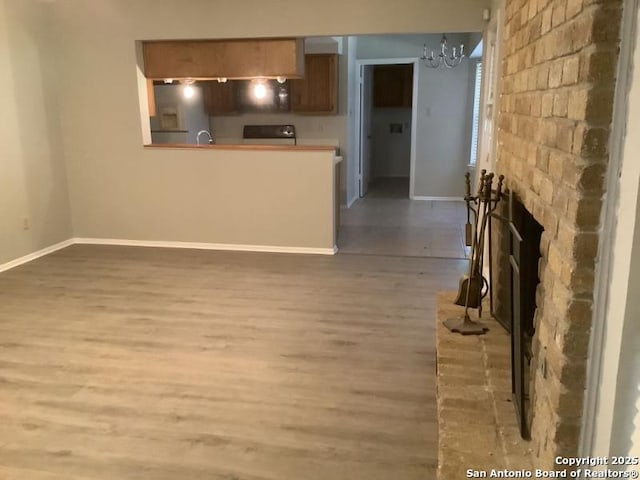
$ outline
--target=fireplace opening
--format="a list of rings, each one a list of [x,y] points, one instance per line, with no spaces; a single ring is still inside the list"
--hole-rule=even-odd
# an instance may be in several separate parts
[[[510,191],[507,201],[501,202],[499,210],[491,220],[491,280],[492,285],[490,302],[491,314],[510,334],[511,348],[511,374],[513,401],[522,438],[530,439],[531,412],[530,407],[530,371],[533,358],[532,342],[535,331],[536,292],[539,281],[540,242],[543,228],[514,193]]]
[[[509,322],[511,337],[512,388],[514,404],[522,438],[530,439],[531,414],[530,409],[530,373],[533,354],[532,349],[532,342],[535,331],[536,292],[539,281],[540,242],[543,228],[512,192],[509,198],[508,214],[510,283]]]

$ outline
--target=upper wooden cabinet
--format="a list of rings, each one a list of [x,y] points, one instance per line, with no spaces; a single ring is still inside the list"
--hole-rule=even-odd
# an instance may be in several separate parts
[[[291,81],[291,107],[293,112],[308,114],[336,114],[338,110],[338,56],[334,54],[307,54],[305,58],[305,75],[303,79]]]
[[[203,91],[203,96],[205,112],[209,115],[226,115],[238,113],[236,90],[236,82],[230,81],[223,83],[216,81],[206,81],[201,83]]]
[[[271,77],[284,76],[288,78],[301,78],[304,73],[304,46],[303,39],[291,38],[277,39],[207,40],[189,41],[155,41],[143,42],[145,76],[152,79],[179,78],[210,79],[223,77],[231,79],[244,79],[256,77]]]
[[[147,91],[148,101],[149,117],[156,117],[156,110],[155,91],[154,87],[153,80],[147,78]]]
[[[413,82],[413,64],[406,65],[375,65],[373,71],[373,104],[375,108],[411,108],[412,104]]]

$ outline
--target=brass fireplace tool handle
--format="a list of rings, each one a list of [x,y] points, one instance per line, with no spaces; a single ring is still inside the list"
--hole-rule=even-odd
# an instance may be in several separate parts
[[[476,196],[472,196],[471,191],[471,175],[468,171],[465,175],[465,194],[464,198],[467,208],[467,222],[465,225],[465,246],[472,247],[474,241],[473,236],[473,226],[477,224],[478,218],[478,206],[480,198],[480,193],[485,180],[486,170],[482,168],[480,175],[478,193]],[[473,224],[471,218],[471,217],[473,217]]]
[[[488,173],[483,169],[480,173],[479,186],[477,195],[472,196],[470,190],[470,173],[465,174],[465,200],[467,207],[467,223],[465,230],[465,243],[472,243],[472,253],[469,268],[469,273],[460,280],[459,290],[455,303],[465,307],[463,316],[445,320],[444,325],[452,331],[464,335],[485,333],[489,329],[478,322],[472,321],[469,315],[469,308],[477,308],[480,318],[482,314],[482,300],[487,294],[490,288],[489,283],[483,275],[483,268],[485,241],[487,226],[490,218],[497,207],[502,195],[504,176],[500,174],[495,190],[493,188],[494,173]],[[470,218],[473,212],[475,232],[470,231]]]
[[[465,225],[465,246],[469,247],[472,246],[472,235],[471,212],[471,204],[470,206],[471,198],[471,187],[470,174],[468,171],[465,175],[465,194],[464,199],[466,203],[467,209],[467,221]]]

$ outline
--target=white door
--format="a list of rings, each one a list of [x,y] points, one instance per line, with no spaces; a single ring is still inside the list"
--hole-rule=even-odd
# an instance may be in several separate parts
[[[371,141],[372,119],[373,85],[373,65],[363,65],[361,73],[362,80],[360,84],[360,106],[361,110],[360,115],[361,122],[360,135],[360,197],[364,197],[367,193],[371,175]]]

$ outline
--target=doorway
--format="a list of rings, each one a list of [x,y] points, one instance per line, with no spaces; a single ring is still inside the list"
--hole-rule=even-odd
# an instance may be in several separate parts
[[[356,60],[355,118],[356,176],[355,190],[358,200],[342,212],[339,245],[341,253],[417,257],[438,257],[460,259],[465,257],[462,229],[465,213],[463,203],[454,201],[427,201],[416,197],[414,192],[417,139],[418,88],[421,72],[419,60],[414,58]]]
[[[409,198],[409,190],[411,135],[412,95],[413,64],[402,64],[400,65],[377,65],[364,67],[372,69],[372,90],[370,124],[371,139],[370,158],[370,169],[368,195],[380,198]]]
[[[338,246],[341,253],[465,259],[468,255],[464,235],[467,206],[461,201],[464,193],[464,175],[468,171],[472,132],[473,94],[476,77],[475,62],[466,61],[457,69],[430,69],[417,57],[391,57],[374,56],[377,51],[392,54],[419,52],[423,47],[442,40],[438,35],[423,38],[371,38],[369,42],[359,43],[354,64],[351,100],[353,107],[350,123],[353,133],[352,175],[349,184],[351,195],[342,212]],[[460,42],[474,52],[481,39],[480,33],[453,36],[452,42]]]
[[[357,130],[356,155],[358,159],[358,170],[356,190],[361,198],[366,196],[377,198],[402,198],[407,199],[413,197],[413,176],[415,160],[416,142],[415,128],[417,112],[418,64],[417,59],[371,59],[357,61],[358,83],[356,103],[357,120],[356,125]]]

